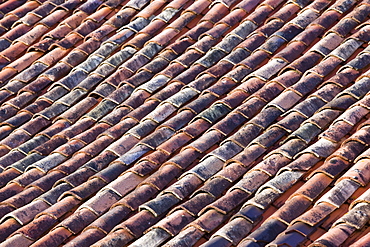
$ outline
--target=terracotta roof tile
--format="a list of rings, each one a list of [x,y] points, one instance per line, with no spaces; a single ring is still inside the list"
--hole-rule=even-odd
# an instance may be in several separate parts
[[[0,6],[0,44],[1,50],[0,105],[0,198],[1,202],[0,245],[39,246],[221,246],[330,245],[351,244],[364,245],[368,210],[367,140],[369,104],[368,85],[368,2],[342,1],[288,1],[174,1],[58,1],[3,2]]]

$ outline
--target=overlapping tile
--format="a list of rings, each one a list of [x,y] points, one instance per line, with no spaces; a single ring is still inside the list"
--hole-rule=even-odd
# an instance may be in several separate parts
[[[369,1],[345,1],[199,0],[160,0],[7,1],[0,4],[0,146],[0,246],[281,246],[311,245],[316,246],[364,246],[368,243],[369,202],[368,198],[369,90]]]

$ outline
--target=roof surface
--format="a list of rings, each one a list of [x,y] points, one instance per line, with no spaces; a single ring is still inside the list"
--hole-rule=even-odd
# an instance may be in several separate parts
[[[159,246],[176,247],[191,246],[214,247],[239,246],[370,246],[370,148],[370,74],[368,70],[370,62],[370,1],[284,0],[195,0],[86,0],[0,0],[0,247],[113,246],[148,247]]]

